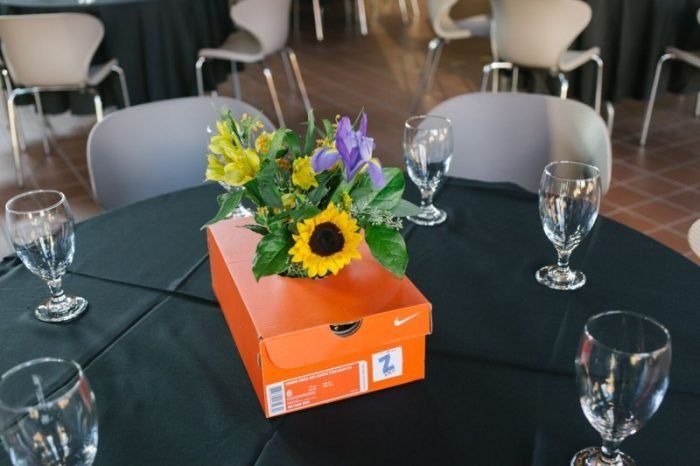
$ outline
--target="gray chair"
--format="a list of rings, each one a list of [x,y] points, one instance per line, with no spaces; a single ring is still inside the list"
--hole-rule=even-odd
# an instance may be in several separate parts
[[[15,98],[25,94],[34,94],[38,113],[43,114],[38,93],[61,91],[86,91],[93,95],[96,117],[99,122],[103,117],[102,101],[96,87],[114,72],[119,76],[124,107],[130,105],[125,75],[115,58],[101,65],[91,66],[91,62],[104,34],[104,26],[100,20],[90,15],[81,13],[58,13],[53,14],[39,14],[0,16],[0,39],[2,43],[2,53],[8,72],[3,74],[8,97],[7,106],[14,160],[18,186],[23,187],[22,146],[16,115]],[[48,151],[47,141],[44,149]]]
[[[263,74],[267,83],[279,126],[285,126],[285,122],[271,70],[265,61],[269,56],[279,53],[282,58],[290,88],[298,88],[307,113],[312,109],[296,55],[292,49],[286,46],[289,30],[289,17],[291,0],[240,0],[231,7],[230,15],[234,23],[240,30],[231,34],[219,48],[204,48],[199,51],[195,69],[199,96],[204,94],[202,68],[207,60],[226,60],[231,62],[233,89],[233,96],[240,100],[242,96],[236,66],[237,62],[254,64],[258,63],[262,65]]]
[[[94,199],[105,209],[112,209],[151,197],[185,188],[199,185],[203,182],[206,165],[206,152],[210,137],[207,128],[212,128],[218,117],[219,110],[224,107],[230,110],[234,116],[239,117],[244,113],[258,115],[268,131],[275,129],[270,120],[254,107],[241,101],[224,97],[188,97],[139,105],[112,113],[94,127],[89,136],[87,146],[87,159]]]
[[[435,76],[444,45],[452,41],[480,37],[485,38],[490,36],[490,18],[486,15],[481,15],[458,19],[451,17],[451,10],[459,0],[428,0],[428,9],[431,23],[435,36],[428,44],[428,51],[425,64],[411,108],[411,113],[415,114],[425,93],[429,91]]]
[[[669,60],[678,60],[694,67],[700,69],[700,55],[696,52],[685,51],[674,47],[667,47],[664,54],[660,57],[657,63],[649,99],[647,106],[640,139],[640,146],[645,146],[647,139],[654,105],[657,93],[660,78],[663,68],[664,63]],[[696,117],[700,116],[700,91],[696,98],[694,113]],[[699,24],[700,22],[700,8],[695,15]]]
[[[492,14],[492,55],[498,59],[484,67],[482,77],[481,90],[485,92],[489,75],[498,69],[513,70],[513,89],[517,89],[518,72],[519,67],[546,70],[560,79],[560,98],[567,99],[569,84],[565,74],[579,68],[592,60],[597,66],[595,97],[594,107],[597,113],[601,111],[603,64],[598,46],[581,51],[568,49],[575,39],[589,24],[593,14],[590,5],[578,0],[491,0]]]
[[[592,108],[579,102],[550,96],[518,93],[471,93],[449,99],[431,110],[430,114],[450,118],[454,127],[454,143],[457,150],[453,156],[449,175],[493,182],[507,181],[515,183],[530,191],[537,192],[544,166],[551,161],[565,160],[589,163],[597,167],[601,173],[603,192],[607,192],[610,184],[612,166],[611,143],[605,123]]]

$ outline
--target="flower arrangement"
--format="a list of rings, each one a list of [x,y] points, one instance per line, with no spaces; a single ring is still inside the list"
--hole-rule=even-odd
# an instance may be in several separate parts
[[[236,119],[226,110],[217,123],[217,132],[210,140],[206,179],[219,182],[233,188],[218,196],[219,212],[207,225],[227,218],[245,198],[255,205],[254,224],[244,226],[261,235],[253,263],[253,272],[256,279],[275,274],[298,278],[320,278],[337,273],[353,260],[361,258],[359,248],[364,238],[372,254],[381,265],[400,278],[404,275],[409,260],[401,232],[403,217],[418,214],[419,208],[403,199],[404,179],[402,171],[396,168],[382,168],[380,161],[373,156],[375,141],[367,135],[367,116],[363,111],[353,123],[349,117],[336,117],[336,123],[324,118],[317,127],[313,111],[309,112],[305,137],[285,128],[265,133],[261,121],[248,115]]]

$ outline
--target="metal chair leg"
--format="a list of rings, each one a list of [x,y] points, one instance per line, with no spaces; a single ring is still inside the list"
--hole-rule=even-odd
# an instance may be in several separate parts
[[[17,124],[17,116],[14,101],[17,95],[16,91],[11,91],[7,101],[8,115],[10,126],[10,131],[14,162],[17,185],[18,187],[23,188],[24,184],[23,167],[21,158],[22,154],[20,149],[19,136]]]
[[[699,117],[700,115],[700,92],[697,93],[694,111],[694,115],[695,117]]]
[[[324,34],[322,20],[322,13],[320,4],[320,0],[313,0],[312,3],[314,16],[314,20],[316,33],[316,37],[318,41],[324,41]]]
[[[354,13],[353,11],[352,0],[344,0],[345,23],[346,31],[350,32],[352,30],[353,26]]]
[[[204,93],[204,88],[202,70],[203,66],[206,61],[206,57],[199,57],[195,65],[196,77],[198,95],[203,97]]]
[[[482,70],[482,74],[480,86],[480,91],[485,92],[488,84],[489,78],[493,73],[493,79],[496,80],[498,79],[497,70],[512,70],[514,66],[511,62],[493,62],[484,66]]]
[[[242,100],[242,93],[240,83],[239,75],[237,67],[237,62],[233,61],[231,63],[232,86],[233,96],[237,99]]]
[[[429,91],[432,80],[438,66],[440,51],[444,45],[445,42],[443,38],[435,37],[429,43],[424,68],[422,72],[418,87],[411,106],[411,113],[415,114],[425,94]]]
[[[406,0],[399,0],[398,2],[402,20],[403,24],[409,24],[410,21],[407,7]]]
[[[98,91],[91,88],[89,92],[93,95],[93,100],[97,122],[98,124],[102,121],[104,117],[103,112],[103,107],[101,97]]]
[[[596,83],[595,94],[595,99],[594,108],[597,114],[601,114],[602,92],[603,78],[604,64],[602,59],[597,55],[593,55],[592,59],[597,65]]]
[[[17,114],[16,122],[19,142],[19,146],[22,152],[26,151],[26,142],[24,138],[21,122],[21,120]],[[8,99],[13,90],[13,86],[7,69],[2,69],[1,73],[2,73],[6,91],[7,93]],[[9,124],[9,108],[8,111],[8,126]]]
[[[296,82],[298,88],[307,114],[312,108],[308,94],[302,75],[296,54],[291,48],[287,48],[287,52],[288,58],[292,68]]]
[[[417,0],[411,0],[411,7],[413,18],[420,18],[421,14],[421,12]]]
[[[117,65],[113,65],[111,69],[117,74],[120,82],[120,86],[123,100],[124,107],[126,108],[130,107],[130,98],[128,88],[127,86],[125,73],[121,67]]]
[[[292,72],[290,62],[289,53],[289,49],[286,49],[279,52],[282,59],[284,69],[286,78],[290,89],[292,93],[296,92],[296,84]]]
[[[517,92],[518,90],[519,73],[519,69],[518,65],[513,67],[511,86],[511,92]]]
[[[40,94],[36,89],[33,93],[37,113],[40,122],[42,134],[42,142],[44,153],[47,157],[51,155],[51,148],[49,142],[46,125],[46,122],[43,110],[43,106],[41,100]]]
[[[656,96],[661,73],[662,72],[663,64],[668,60],[677,58],[676,54],[668,53],[662,55],[657,62],[655,73],[645,115],[640,141],[640,146],[645,146],[647,140],[651,117]]]
[[[368,28],[366,12],[365,1],[363,0],[357,0],[357,9],[358,19],[360,26],[360,31],[363,36],[366,36],[368,33]]]
[[[271,70],[263,61],[262,63],[263,71],[268,87],[272,100],[274,108],[277,118],[279,127],[284,127],[285,123],[283,115],[276,88],[274,82]]]
[[[569,86],[569,83],[567,79],[563,73],[558,73],[558,75],[557,76],[560,82],[560,98],[563,99],[567,99]]]

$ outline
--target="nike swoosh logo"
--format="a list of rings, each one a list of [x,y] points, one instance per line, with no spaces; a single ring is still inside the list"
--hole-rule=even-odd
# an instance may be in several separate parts
[[[417,312],[403,319],[399,319],[399,317],[396,317],[394,321],[394,326],[398,327],[402,325],[419,315],[419,313]]]

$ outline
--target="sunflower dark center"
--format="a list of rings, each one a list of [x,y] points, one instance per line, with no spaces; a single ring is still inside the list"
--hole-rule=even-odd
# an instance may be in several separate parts
[[[320,256],[329,256],[342,250],[345,242],[345,239],[340,229],[333,223],[327,221],[316,226],[309,241],[309,245],[312,252]]]

